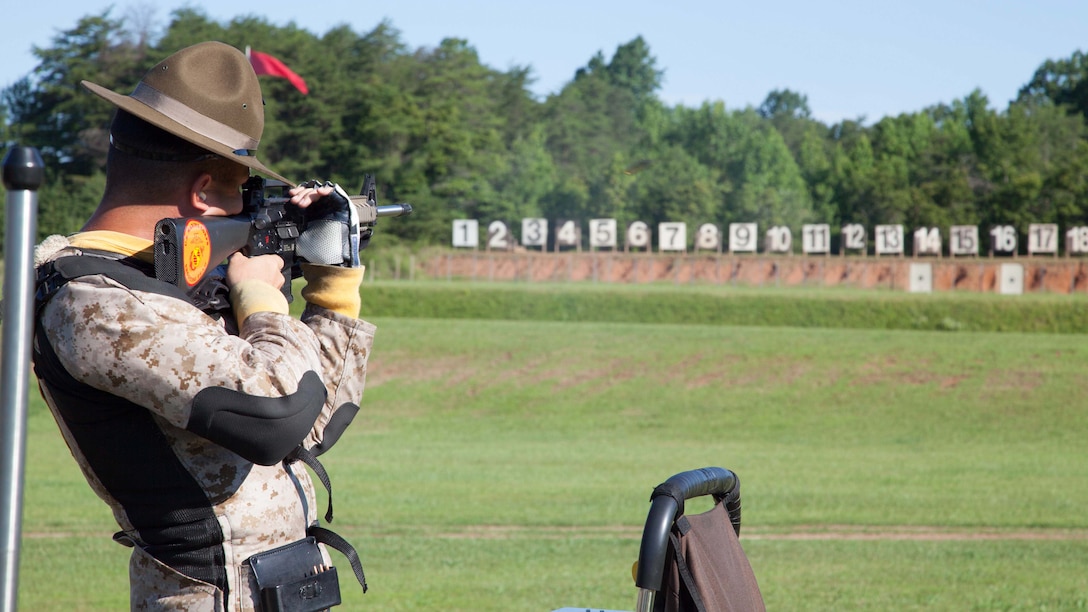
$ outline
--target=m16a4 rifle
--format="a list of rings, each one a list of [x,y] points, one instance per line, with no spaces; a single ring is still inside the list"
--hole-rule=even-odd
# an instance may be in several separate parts
[[[155,273],[157,278],[183,289],[201,309],[218,310],[227,308],[229,291],[225,283],[226,266],[224,262],[233,252],[242,251],[249,256],[276,254],[284,260],[282,292],[289,303],[293,298],[291,281],[301,276],[301,265],[304,261],[296,252],[297,240],[313,219],[307,210],[291,203],[287,192],[289,185],[277,180],[252,177],[242,186],[243,211],[237,215],[222,217],[204,217],[163,219],[156,224],[154,246]],[[360,196],[349,196],[350,204],[356,208],[360,224],[359,249],[365,248],[372,236],[378,218],[404,216],[412,212],[411,205],[404,203],[378,206],[374,177],[366,175]]]

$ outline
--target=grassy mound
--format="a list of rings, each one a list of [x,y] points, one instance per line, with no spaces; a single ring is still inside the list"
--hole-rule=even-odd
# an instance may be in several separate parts
[[[1088,333],[1088,309],[1083,296],[1055,295],[1006,296],[970,293],[929,294],[925,295],[879,291],[760,289],[650,285],[445,283],[433,282],[379,282],[363,285],[364,313],[368,316],[453,319],[528,320],[570,322],[607,322],[762,326],[781,327],[1069,333]]]

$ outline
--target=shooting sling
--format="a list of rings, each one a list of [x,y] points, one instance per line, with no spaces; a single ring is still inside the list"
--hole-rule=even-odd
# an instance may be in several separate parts
[[[136,466],[128,466],[123,470],[110,468],[109,449],[138,444],[143,466],[177,464],[148,410],[74,379],[64,368],[42,328],[39,319],[46,304],[68,281],[85,276],[102,274],[131,290],[155,293],[194,303],[182,289],[154,278],[152,266],[138,260],[108,252],[84,251],[83,255],[65,256],[44,264],[38,270],[33,351],[35,374],[54,396],[64,398],[58,411],[109,492],[122,504],[135,524],[169,526],[140,529],[141,545],[154,551],[156,559],[186,575],[226,590],[222,552],[216,548],[223,535],[200,487],[183,479],[160,484],[171,493],[149,501],[144,492],[128,486]],[[346,540],[331,531],[312,524],[307,530],[308,537],[273,551],[257,554],[249,560],[263,594],[271,588],[282,605],[265,610],[300,611],[327,609],[332,593],[339,604],[338,582],[334,568],[324,568],[322,560],[312,563],[319,542],[343,552],[364,592],[368,589],[358,553]],[[332,521],[332,490],[329,476],[314,453],[300,444],[282,461],[287,464],[299,461],[310,467],[328,491],[327,523]],[[138,543],[122,531],[113,539],[130,547]],[[289,596],[282,581],[296,589]],[[186,541],[184,548],[166,544]],[[224,312],[220,311],[207,313],[217,319]],[[314,566],[323,570],[311,576]],[[171,473],[183,473],[180,466]],[[307,609],[306,604],[321,605]]]

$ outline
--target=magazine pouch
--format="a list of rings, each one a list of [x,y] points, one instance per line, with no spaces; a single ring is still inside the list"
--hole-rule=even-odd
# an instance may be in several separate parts
[[[335,568],[327,565],[315,538],[311,536],[274,549],[253,555],[248,560],[259,589],[262,612],[317,612],[340,604],[341,600],[337,573]]]

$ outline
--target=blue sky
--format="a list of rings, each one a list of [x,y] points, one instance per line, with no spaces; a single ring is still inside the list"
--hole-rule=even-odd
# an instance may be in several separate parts
[[[514,66],[530,66],[536,79],[532,90],[541,97],[557,92],[597,51],[610,58],[616,47],[642,35],[665,76],[659,97],[670,105],[697,106],[705,101],[721,100],[730,109],[758,106],[773,89],[789,89],[806,95],[814,117],[828,123],[865,117],[869,125],[880,118],[963,98],[976,88],[986,94],[994,108],[1002,110],[1045,59],[1067,59],[1075,50],[1088,50],[1088,0],[914,0],[900,3],[875,0],[744,2],[731,1],[555,0],[529,3],[512,0],[395,0],[384,2],[353,0],[265,0],[249,3],[200,0],[151,2],[118,0],[14,0],[4,9],[5,33],[0,39],[0,87],[9,85],[35,67],[31,46],[49,47],[55,34],[73,27],[80,17],[114,6],[114,17],[151,11],[156,25],[165,26],[172,10],[184,6],[200,8],[213,19],[227,21],[239,15],[258,14],[274,24],[298,26],[319,35],[342,23],[363,34],[387,18],[411,48],[436,46],[445,37],[465,38],[477,51],[482,62],[501,71]]]

